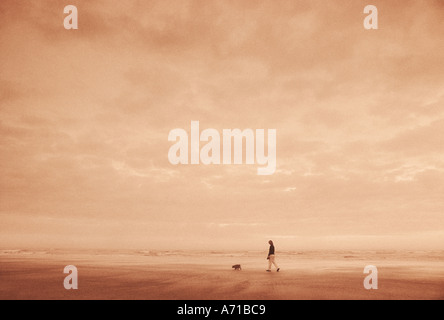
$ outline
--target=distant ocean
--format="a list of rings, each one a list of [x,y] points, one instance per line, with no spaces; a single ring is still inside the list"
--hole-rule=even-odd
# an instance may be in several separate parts
[[[181,250],[117,250],[95,249],[77,249],[73,250],[61,249],[34,250],[24,249],[1,249],[0,254],[0,262],[5,260],[30,259],[35,261],[42,260],[47,261],[82,262],[91,264],[98,263],[108,263],[118,265],[171,264],[195,264],[211,266],[229,267],[233,264],[241,264],[246,268],[263,268],[266,264],[267,251],[237,251]],[[290,269],[330,268],[353,267],[360,268],[370,264],[383,267],[393,267],[398,266],[409,267],[426,267],[441,268],[444,275],[444,250],[422,251],[393,251],[369,250],[363,251],[351,250],[315,251],[281,251],[276,253],[276,260],[283,268]]]

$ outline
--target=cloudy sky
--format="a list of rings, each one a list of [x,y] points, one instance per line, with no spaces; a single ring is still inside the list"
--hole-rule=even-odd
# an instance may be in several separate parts
[[[444,2],[439,0],[413,1],[371,1],[379,10],[379,30],[363,29],[364,9],[369,1],[251,1],[247,0],[199,1],[82,1],[0,1],[0,243],[2,247],[195,249],[262,249],[271,238],[279,248],[289,250],[333,248],[338,249],[442,249],[444,235]],[[277,173],[259,177],[256,165],[171,165],[168,160],[168,132],[176,127],[190,131],[191,120],[199,120],[201,128],[277,129]],[[64,6],[69,3],[78,6],[79,30],[64,30]]]

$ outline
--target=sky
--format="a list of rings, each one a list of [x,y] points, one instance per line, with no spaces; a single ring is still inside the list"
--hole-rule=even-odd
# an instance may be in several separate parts
[[[47,1],[1,0],[0,13],[0,248],[53,248],[267,250],[270,238],[280,250],[361,249],[444,249],[444,2],[439,0],[413,1],[387,0],[369,1],[251,1],[247,0],[179,1]],[[190,133],[191,121],[199,121],[201,129],[277,129],[276,172],[272,175],[257,175],[257,165],[173,165],[168,161],[169,131],[179,127]],[[364,8],[368,3],[378,7],[378,30],[367,30],[363,28]],[[78,8],[78,30],[64,30],[64,5],[72,4]]]

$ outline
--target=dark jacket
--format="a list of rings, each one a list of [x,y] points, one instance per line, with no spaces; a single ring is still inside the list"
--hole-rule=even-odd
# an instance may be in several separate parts
[[[274,245],[270,245],[268,256],[270,255],[274,255],[275,254],[275,250]]]

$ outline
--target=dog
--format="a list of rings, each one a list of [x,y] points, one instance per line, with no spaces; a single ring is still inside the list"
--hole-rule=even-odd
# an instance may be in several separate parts
[[[237,270],[242,270],[241,265],[240,264],[236,264],[231,267],[236,271]]]

